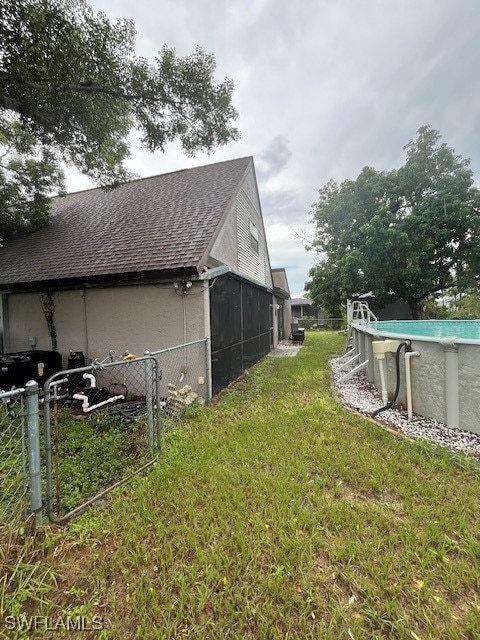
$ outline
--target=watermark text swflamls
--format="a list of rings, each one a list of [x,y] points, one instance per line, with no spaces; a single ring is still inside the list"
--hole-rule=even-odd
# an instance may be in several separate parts
[[[91,617],[83,616],[29,616],[23,614],[19,615],[10,615],[5,617],[3,621],[3,625],[6,630],[41,631],[90,631],[100,630],[104,628],[104,621],[101,616],[95,615]]]

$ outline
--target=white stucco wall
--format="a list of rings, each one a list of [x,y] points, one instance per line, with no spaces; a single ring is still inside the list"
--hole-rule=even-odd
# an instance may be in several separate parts
[[[55,322],[57,330],[58,349],[66,359],[70,350],[83,351],[89,358],[104,358],[112,348],[119,356],[126,350],[140,356],[147,349],[151,351],[174,346],[180,343],[205,338],[210,330],[206,325],[207,314],[204,305],[208,305],[208,290],[204,283],[195,283],[186,296],[177,295],[172,284],[123,286],[64,291],[54,293],[55,311]],[[51,342],[42,308],[40,293],[10,294],[8,298],[9,315],[10,351],[29,350],[29,337],[37,338],[37,349],[52,349]],[[186,324],[184,328],[184,303]]]

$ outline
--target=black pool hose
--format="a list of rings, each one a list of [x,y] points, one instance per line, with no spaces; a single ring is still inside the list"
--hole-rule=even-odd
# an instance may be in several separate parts
[[[371,415],[373,417],[377,416],[380,413],[391,408],[396,401],[399,393],[400,387],[400,352],[402,348],[410,345],[410,341],[402,341],[397,348],[396,353],[395,359],[396,369],[396,387],[394,395],[392,399],[384,406],[374,411]]]

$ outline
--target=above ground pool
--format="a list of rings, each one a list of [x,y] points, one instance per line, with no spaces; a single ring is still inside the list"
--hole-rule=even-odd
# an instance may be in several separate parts
[[[421,336],[433,338],[455,338],[460,340],[475,341],[480,341],[480,320],[431,320],[409,321],[380,321],[376,323],[371,323],[370,329],[374,331],[379,331],[409,337]]]
[[[395,361],[395,351],[400,343],[407,341],[400,349],[400,390],[396,404],[409,407],[409,411],[431,418],[450,427],[480,433],[480,320],[375,321],[371,316],[367,318],[353,318],[348,325],[352,340],[351,354],[359,370],[364,370],[368,378],[379,390],[383,387],[388,393],[388,399],[393,398],[397,379]],[[372,342],[391,340],[384,346],[375,345],[375,355]],[[385,355],[378,355],[383,350]],[[408,351],[414,352],[407,356]]]

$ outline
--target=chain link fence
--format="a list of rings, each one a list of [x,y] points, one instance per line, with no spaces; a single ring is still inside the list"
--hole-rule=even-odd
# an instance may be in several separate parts
[[[111,490],[154,463],[160,451],[160,425],[156,403],[158,378],[157,363],[152,356],[118,361],[112,351],[109,359],[87,366],[60,372],[50,377],[44,388],[46,493],[47,514],[52,522],[62,522],[81,512],[89,505],[102,498]]]
[[[177,427],[194,407],[204,404],[211,399],[211,386],[210,363],[209,341],[204,339],[149,353],[149,355],[156,358],[158,373],[158,400],[159,416],[163,431]]]
[[[0,525],[7,523],[14,524],[25,520],[34,512],[36,524],[41,524],[42,519],[41,512],[42,503],[41,496],[38,385],[32,381],[27,387],[10,391],[0,391]]]
[[[18,518],[24,515],[29,506],[28,495],[29,482],[28,477],[25,409],[24,390],[20,389],[12,392],[0,392],[0,478],[1,482],[0,505],[0,517],[3,522]]]
[[[40,400],[37,382],[29,382],[25,388],[0,393],[0,519],[5,522],[14,518],[20,521],[34,512],[37,524],[41,523],[42,509],[46,511],[51,522],[63,522],[80,513],[89,505],[103,498],[113,489],[153,464],[160,456],[162,431],[178,427],[194,408],[212,399],[209,340],[205,339],[149,353],[139,359],[127,354],[120,360],[112,351],[104,361],[56,373],[46,381]],[[43,428],[40,440],[40,414],[43,414]]]

